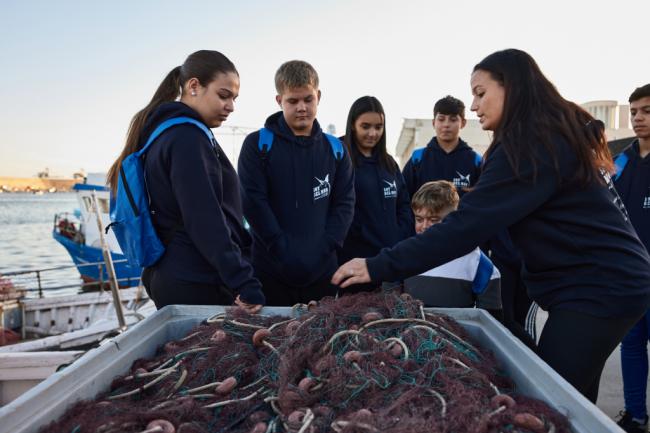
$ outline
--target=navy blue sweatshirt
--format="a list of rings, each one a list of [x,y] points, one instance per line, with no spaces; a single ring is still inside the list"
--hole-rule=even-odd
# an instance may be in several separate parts
[[[420,235],[404,240],[391,249],[385,249],[377,256],[367,260],[369,273],[374,281],[396,280],[419,274],[467,253],[508,226],[514,245],[521,254],[524,265],[522,275],[530,296],[544,309],[556,308],[576,311],[603,317],[631,317],[646,311],[650,302],[650,257],[636,235],[608,175],[604,175],[608,184],[595,182],[585,187],[571,181],[577,168],[577,158],[564,139],[556,139],[560,166],[559,177],[554,168],[550,155],[541,144],[536,152],[542,160],[538,165],[537,179],[533,184],[533,168],[530,161],[521,161],[519,178],[515,174],[501,146],[497,146],[485,162],[481,176],[474,189],[465,195],[458,209]]]
[[[354,209],[354,178],[350,159],[347,152],[340,161],[336,160],[328,140],[323,134],[318,122],[314,121],[310,136],[295,136],[285,121],[281,111],[268,117],[265,127],[273,132],[274,138],[271,150],[264,156],[258,147],[259,132],[254,132],[245,138],[239,158],[238,171],[242,187],[244,214],[251,227],[253,238],[253,266],[278,281],[292,287],[306,287],[331,276],[337,267],[337,250],[341,248],[352,220]]]
[[[150,147],[145,158],[145,175],[151,200],[150,206],[155,227],[160,238],[169,243],[161,260],[154,265],[155,269],[164,268],[166,274],[183,281],[225,286],[241,295],[243,301],[254,304],[264,304],[260,282],[253,277],[253,269],[245,257],[250,251],[251,238],[243,226],[243,216],[237,174],[218,144],[214,147],[203,131],[194,125],[180,124],[164,132]],[[172,117],[186,116],[202,121],[197,112],[181,102],[164,103],[148,117],[140,139],[142,144],[160,123]]]
[[[455,149],[448,153],[440,147],[436,137],[433,137],[426,147],[419,162],[413,163],[412,157],[402,170],[408,191],[411,197],[425,183],[430,181],[445,180],[453,183],[456,187],[460,196],[464,194],[464,189],[474,186],[478,179],[480,172],[480,167],[477,163],[480,157],[468,144],[461,139]]]
[[[650,252],[650,154],[641,159],[639,144],[638,140],[635,140],[631,147],[625,151],[628,161],[622,173],[616,178],[615,183],[616,188],[627,209],[630,219],[642,243]]]
[[[398,242],[414,234],[414,219],[410,205],[410,198],[402,175],[399,170],[398,165],[393,161],[396,172],[392,173],[383,166],[374,152],[369,158],[360,153],[356,147],[350,150],[355,153],[357,165],[354,169],[355,195],[356,196],[354,218],[341,252],[339,256],[339,263],[344,263],[355,257],[371,257],[377,254],[382,248],[393,246]]]

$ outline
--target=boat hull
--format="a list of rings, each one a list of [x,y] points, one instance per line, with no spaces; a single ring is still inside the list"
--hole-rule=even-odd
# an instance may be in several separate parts
[[[106,282],[109,278],[105,266],[99,265],[87,265],[90,263],[98,263],[104,261],[101,249],[79,243],[62,235],[55,230],[52,237],[66,249],[76,266],[84,282]],[[141,275],[142,269],[138,267],[133,267],[128,264],[124,255],[116,252],[111,252],[111,256],[114,263],[115,271],[118,281],[120,287],[131,287],[138,284]]]

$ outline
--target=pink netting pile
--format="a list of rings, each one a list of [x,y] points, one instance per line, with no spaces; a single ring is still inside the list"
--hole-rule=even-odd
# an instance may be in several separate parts
[[[390,293],[361,293],[336,299],[326,298],[295,319],[249,315],[233,309],[205,321],[182,339],[166,343],[155,358],[136,360],[128,375],[116,378],[108,391],[94,401],[77,403],[59,420],[44,428],[41,432],[74,433],[164,433],[243,432],[260,433],[283,432],[306,433],[328,432],[347,433],[390,432],[394,433],[435,432],[570,432],[566,419],[542,402],[514,394],[512,383],[501,373],[492,354],[477,347],[458,324],[446,316],[425,313],[419,302],[407,296]]]

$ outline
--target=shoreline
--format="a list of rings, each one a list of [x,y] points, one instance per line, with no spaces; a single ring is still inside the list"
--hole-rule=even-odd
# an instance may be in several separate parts
[[[35,177],[28,178],[10,177],[6,177],[0,176],[0,193],[23,192],[41,193],[50,192],[68,192],[72,190],[73,185],[83,181],[82,179]]]

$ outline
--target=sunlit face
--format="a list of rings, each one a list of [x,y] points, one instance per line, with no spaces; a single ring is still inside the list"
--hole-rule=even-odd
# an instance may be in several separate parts
[[[460,134],[460,130],[466,125],[466,120],[459,115],[455,114],[449,114],[437,113],[434,118],[433,123],[437,138],[439,142],[452,143],[457,141]]]
[[[361,153],[367,155],[371,153],[373,148],[379,143],[384,131],[384,118],[380,113],[374,112],[367,112],[358,116],[354,123],[353,128],[357,145]]]
[[[493,131],[498,127],[501,121],[504,109],[505,94],[505,90],[502,85],[491,77],[490,73],[480,69],[471,74],[471,86],[473,97],[471,108],[478,116],[483,129]]]
[[[632,125],[636,136],[641,139],[650,139],[650,97],[644,97],[642,98],[630,103],[630,110]]]
[[[418,209],[413,211],[415,218],[415,228],[416,234],[420,234],[426,231],[430,227],[435,224],[439,223],[450,213],[455,210],[452,205],[437,212],[433,212],[429,209],[424,208]]]
[[[300,136],[306,136],[310,135],[313,124],[317,114],[317,109],[321,94],[319,90],[310,85],[302,87],[284,89],[281,95],[276,95],[276,100],[282,109],[284,118],[288,125],[295,135]]]
[[[234,110],[234,103],[239,94],[240,84],[239,76],[235,72],[219,73],[206,87],[202,86],[196,78],[189,79],[180,100],[195,110],[201,117],[206,124],[211,128],[219,127],[228,117]]]

